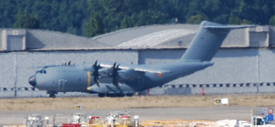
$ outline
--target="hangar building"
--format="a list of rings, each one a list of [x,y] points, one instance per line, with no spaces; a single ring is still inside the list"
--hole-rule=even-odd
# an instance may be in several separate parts
[[[0,97],[29,97],[48,96],[45,91],[39,91],[31,87],[28,83],[29,77],[34,74],[39,67],[50,65],[59,65],[70,60],[76,64],[80,64],[84,62],[89,62],[93,63],[97,60],[102,61],[120,62],[138,64],[166,63],[178,60],[182,55],[199,29],[199,25],[181,24],[167,24],[165,25],[152,25],[125,29],[90,38],[83,37],[70,34],[51,31],[26,29],[0,29]],[[201,94],[203,90],[206,94],[227,94],[250,93],[270,93],[275,92],[275,65],[274,67],[275,57],[275,27],[267,26],[258,26],[255,28],[250,28],[234,30],[227,36],[221,48],[212,60],[215,64],[212,66],[188,76],[170,82],[161,87],[154,88],[150,90],[150,94],[175,94],[180,95]],[[60,93],[56,96],[92,96],[85,93]]]

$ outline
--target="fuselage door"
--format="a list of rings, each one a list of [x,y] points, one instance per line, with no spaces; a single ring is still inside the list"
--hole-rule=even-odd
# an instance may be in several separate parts
[[[59,79],[58,86],[58,90],[61,91],[65,89],[65,85],[67,81],[68,80],[63,79]]]

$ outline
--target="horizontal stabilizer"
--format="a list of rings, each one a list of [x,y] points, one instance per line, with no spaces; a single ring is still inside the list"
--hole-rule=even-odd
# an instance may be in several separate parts
[[[225,26],[205,26],[202,28],[211,29],[237,29],[246,28],[257,27],[254,25],[229,25]]]

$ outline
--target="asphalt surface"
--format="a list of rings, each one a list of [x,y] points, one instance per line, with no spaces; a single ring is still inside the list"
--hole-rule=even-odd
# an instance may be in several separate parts
[[[135,115],[139,115],[140,121],[147,120],[172,120],[176,119],[197,120],[212,120],[229,119],[233,119],[246,120],[250,119],[251,107],[222,107],[216,106],[218,107],[204,108],[144,108],[126,109],[114,110],[110,109],[100,110],[58,110],[36,111],[0,111],[0,125],[21,124],[23,124],[23,122],[28,114],[38,114],[48,116],[50,120],[50,123],[52,123],[53,116],[56,114],[64,114],[61,116],[66,116],[66,118],[70,116],[73,113],[89,113],[93,115],[94,116],[105,116],[111,112],[116,111],[127,111],[132,117]]]

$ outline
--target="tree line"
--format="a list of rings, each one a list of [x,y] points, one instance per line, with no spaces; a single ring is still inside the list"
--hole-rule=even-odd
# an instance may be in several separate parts
[[[216,22],[224,24],[246,24],[269,25],[275,25],[275,0],[2,0],[0,3],[0,11],[2,12],[0,16],[0,28],[24,28],[50,30],[70,33],[78,35],[90,37],[101,34],[125,28],[156,24],[182,23],[197,24],[204,20]]]

